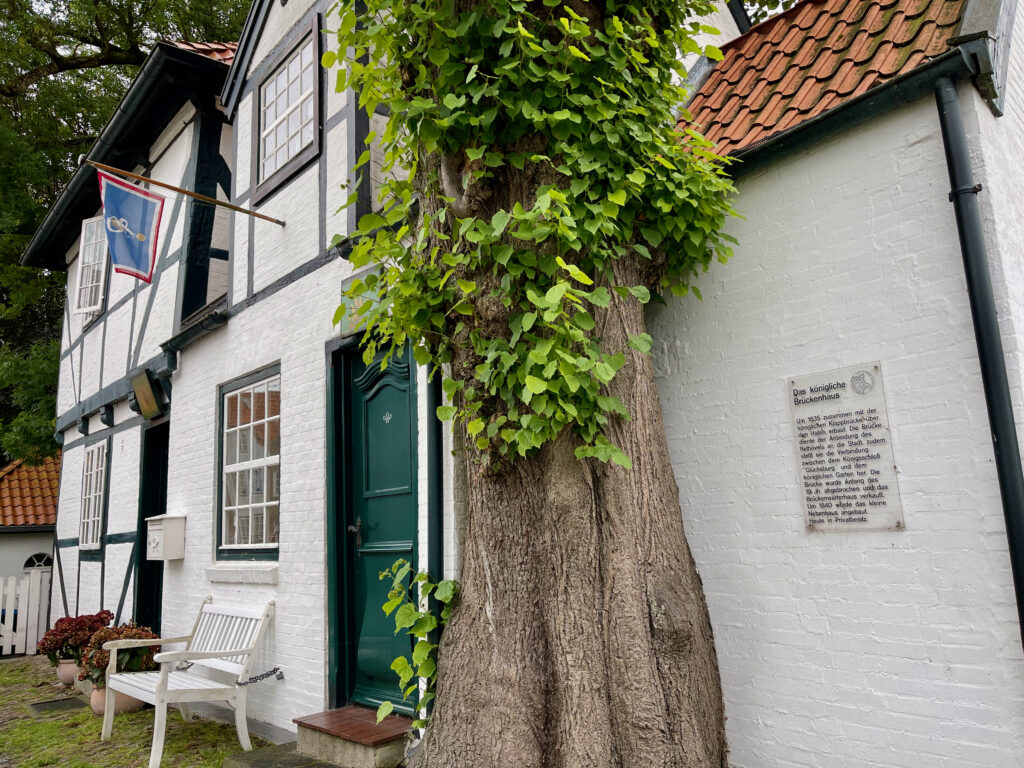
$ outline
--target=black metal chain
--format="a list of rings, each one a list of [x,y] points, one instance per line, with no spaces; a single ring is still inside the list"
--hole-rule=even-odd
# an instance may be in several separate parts
[[[244,686],[259,682],[272,676],[276,676],[278,680],[284,680],[284,674],[279,667],[275,667],[275,668],[260,674],[251,677],[246,681],[237,681],[235,686]]]

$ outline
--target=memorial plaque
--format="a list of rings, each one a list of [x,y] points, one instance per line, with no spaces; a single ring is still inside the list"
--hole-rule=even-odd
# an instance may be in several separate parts
[[[788,382],[788,393],[793,419],[797,450],[799,478],[807,528],[813,531],[900,530],[904,527],[880,365],[876,362],[792,378]]]

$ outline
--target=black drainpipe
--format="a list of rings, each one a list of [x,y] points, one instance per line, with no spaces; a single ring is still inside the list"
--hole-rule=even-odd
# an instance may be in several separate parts
[[[1004,514],[1020,628],[1024,643],[1024,480],[1002,345],[976,194],[982,190],[973,180],[965,130],[955,83],[947,76],[936,81],[935,92],[951,188],[949,196],[954,206],[981,369]]]

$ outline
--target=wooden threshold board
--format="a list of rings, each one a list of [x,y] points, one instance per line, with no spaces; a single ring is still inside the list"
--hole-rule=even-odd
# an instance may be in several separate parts
[[[376,710],[358,705],[348,705],[341,708],[296,718],[292,721],[298,725],[361,744],[373,747],[404,737],[410,730],[412,722],[410,718],[393,714],[386,717],[380,724],[376,724]]]

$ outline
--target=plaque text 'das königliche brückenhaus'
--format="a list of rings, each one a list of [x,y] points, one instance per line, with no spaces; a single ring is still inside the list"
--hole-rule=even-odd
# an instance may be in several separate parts
[[[880,363],[872,363],[792,378],[788,384],[796,440],[801,490],[807,527],[814,530],[899,529],[903,527],[902,515],[883,388]]]

